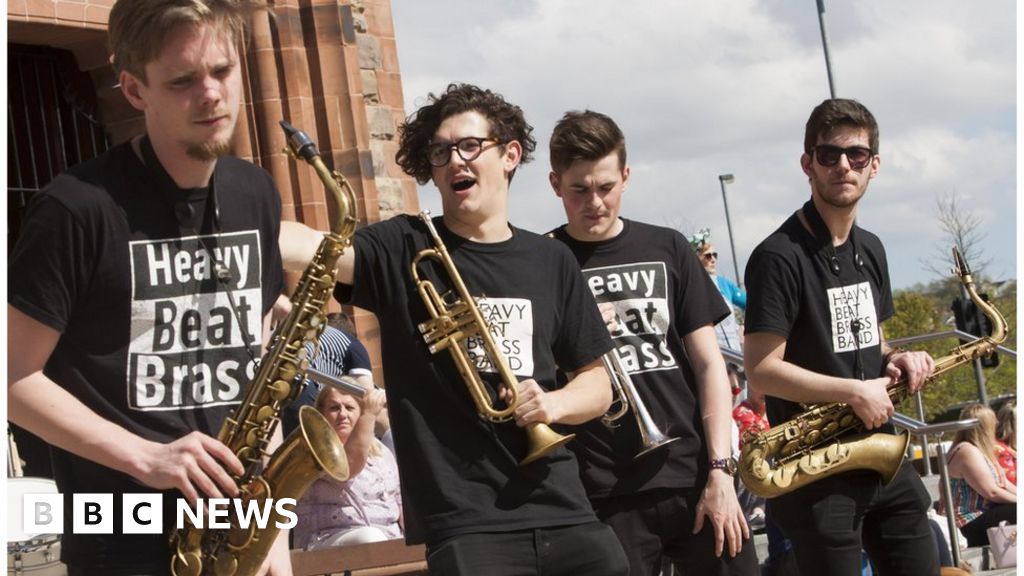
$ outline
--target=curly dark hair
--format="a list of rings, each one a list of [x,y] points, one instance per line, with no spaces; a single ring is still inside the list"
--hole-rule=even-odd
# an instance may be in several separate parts
[[[415,178],[420,185],[430,181],[432,169],[427,157],[427,149],[440,124],[449,117],[471,111],[478,112],[490,121],[492,134],[485,135],[497,139],[503,145],[515,140],[519,142],[523,150],[520,165],[530,162],[537,143],[532,135],[533,127],[526,122],[522,109],[508,102],[499,94],[468,84],[451,83],[440,96],[432,93],[428,95],[429,103],[410,115],[399,128],[400,138],[396,161],[405,173]]]
[[[879,150],[879,128],[876,120],[872,113],[860,102],[850,99],[828,99],[819,104],[812,112],[806,124],[805,128],[804,151],[809,155],[815,147],[818,137],[825,135],[837,126],[844,125],[863,129],[868,132],[869,146],[873,154],[877,154]]]

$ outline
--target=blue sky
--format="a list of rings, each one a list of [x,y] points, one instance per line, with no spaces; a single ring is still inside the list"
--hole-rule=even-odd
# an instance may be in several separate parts
[[[508,2],[461,0],[393,0],[392,5],[407,112],[415,110],[430,92],[441,92],[449,82],[470,82],[496,91],[523,108],[538,140],[538,158],[518,171],[511,192],[511,220],[518,226],[542,232],[564,222],[564,214],[548,183],[547,142],[555,121],[567,110],[588,108],[612,115],[626,134],[632,177],[623,205],[623,216],[688,231],[709,226],[721,254],[720,271],[733,270],[718,174],[733,173],[736,181],[728,185],[730,215],[741,273],[751,250],[810,195],[799,165],[804,124],[811,109],[829,94],[815,2],[780,0],[652,0],[633,4],[600,0],[552,0]],[[998,279],[1016,278],[1016,5],[1010,0],[993,0],[981,4],[949,0],[863,0],[859,2],[826,2],[826,17],[837,96],[859,99],[873,111],[881,126],[881,169],[861,205],[860,224],[879,235],[888,248],[893,285],[898,289],[937,278],[921,261],[933,261],[938,247],[947,243],[936,220],[936,198],[952,193],[981,220],[983,257],[991,261],[987,274]],[[440,211],[436,191],[430,184],[420,190],[421,207]]]

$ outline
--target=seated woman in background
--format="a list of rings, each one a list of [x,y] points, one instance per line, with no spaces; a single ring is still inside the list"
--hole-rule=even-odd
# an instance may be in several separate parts
[[[384,391],[370,389],[362,400],[331,387],[325,387],[317,398],[315,406],[332,425],[345,446],[350,472],[350,479],[342,483],[329,478],[318,479],[296,506],[298,522],[294,530],[294,547],[310,550],[395,539],[403,536],[398,470],[394,456],[374,435],[375,420],[385,404]]]
[[[960,415],[960,419],[977,418],[979,423],[976,427],[956,432],[948,458],[948,467],[955,519],[969,546],[989,545],[986,529],[1006,520],[1008,524],[1016,524],[1016,486],[1008,482],[996,456],[996,415],[990,408],[982,404],[971,404],[964,408]]]
[[[1016,486],[1017,482],[1016,427],[1015,400],[1009,400],[1002,405],[997,414],[998,421],[996,434],[997,440],[996,448],[998,460],[1004,471],[1008,480]]]

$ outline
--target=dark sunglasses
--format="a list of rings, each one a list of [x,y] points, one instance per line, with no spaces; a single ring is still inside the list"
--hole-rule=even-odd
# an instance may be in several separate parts
[[[708,259],[716,259],[717,261],[718,256],[718,252],[710,252],[702,255],[702,258],[707,260]]]
[[[842,155],[846,155],[850,168],[857,170],[862,169],[869,164],[874,154],[869,148],[857,146],[846,148],[830,145],[818,145],[813,149],[814,155],[818,163],[824,167],[833,167],[837,165]]]

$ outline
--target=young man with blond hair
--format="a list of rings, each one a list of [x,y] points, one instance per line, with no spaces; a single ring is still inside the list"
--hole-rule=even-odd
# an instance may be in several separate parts
[[[62,555],[71,575],[167,574],[171,556],[167,534],[121,534],[121,494],[160,491],[169,505],[175,496],[195,499],[238,495],[233,476],[244,473],[240,460],[214,436],[231,409],[239,405],[256,365],[268,312],[284,286],[277,240],[281,214],[280,198],[267,172],[227,155],[239,116],[242,87],[239,50],[245,21],[254,6],[231,0],[118,0],[110,12],[110,44],[123,96],[144,115],[146,132],[61,175],[32,200],[9,265],[8,396],[10,419],[52,444],[57,486],[67,499]],[[70,506],[73,493],[114,493],[114,534],[72,534]],[[275,574],[291,574],[285,533],[277,541],[263,569]],[[168,505],[162,514],[169,527],[174,522],[174,506]]]

